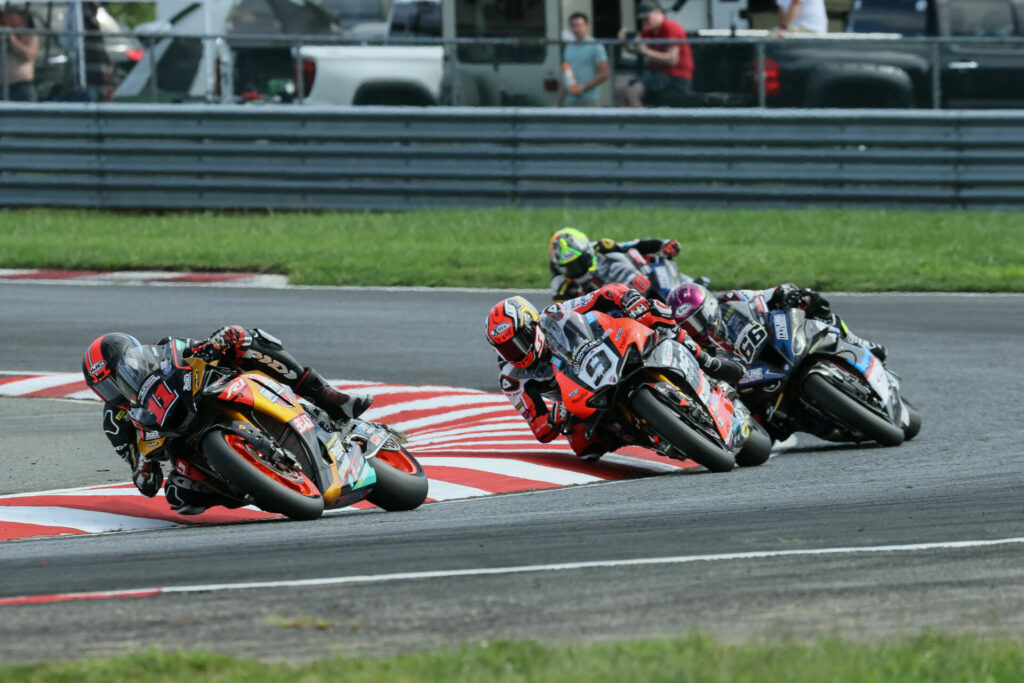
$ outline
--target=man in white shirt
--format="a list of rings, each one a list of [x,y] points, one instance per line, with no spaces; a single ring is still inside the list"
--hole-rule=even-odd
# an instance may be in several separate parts
[[[784,35],[788,32],[819,33],[828,33],[828,20],[825,5],[825,0],[775,0],[778,8],[779,24],[777,34]]]

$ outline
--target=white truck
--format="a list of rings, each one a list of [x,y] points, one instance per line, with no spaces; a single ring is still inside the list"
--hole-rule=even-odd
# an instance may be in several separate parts
[[[482,45],[465,43],[447,44],[443,49],[436,46],[373,45],[336,47],[307,45],[300,49],[304,70],[313,80],[304,103],[322,105],[392,104],[424,105],[445,104],[472,106],[550,106],[554,103],[562,54],[558,44]],[[391,14],[403,5],[416,5],[422,13],[440,11],[440,36],[447,39],[481,38],[571,40],[567,18],[576,11],[588,15],[595,38],[612,40],[622,26],[635,26],[635,0],[448,0],[414,0],[410,2],[396,1]],[[666,14],[692,32],[708,28],[747,27],[748,0],[663,0]],[[402,35],[391,21],[389,36]],[[611,87],[602,89],[606,104],[610,99]]]

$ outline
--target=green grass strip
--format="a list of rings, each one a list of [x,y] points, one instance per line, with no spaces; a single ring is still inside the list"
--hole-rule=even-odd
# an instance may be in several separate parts
[[[671,639],[546,647],[530,641],[503,642],[387,658],[323,659],[304,664],[264,663],[253,659],[196,653],[165,654],[153,651],[117,658],[0,667],[0,679],[7,683],[108,682],[251,681],[291,683],[322,681],[410,683],[465,681],[669,682],[790,683],[836,683],[873,681],[891,683],[979,681],[997,683],[1019,681],[1024,667],[1024,646],[1019,641],[927,634],[875,645],[830,638],[809,642],[787,642],[735,645],[697,634]]]
[[[761,287],[788,281],[824,290],[895,291],[1024,291],[1024,214],[985,212],[926,212],[867,210],[729,210],[578,209],[522,210],[505,209],[390,213],[227,213],[144,214],[54,210],[29,210],[0,213],[0,268],[250,270],[288,274],[294,284],[543,287],[548,287],[547,244],[553,231],[570,224],[593,238],[676,237],[684,246],[678,262],[685,273],[710,276],[715,287]]]

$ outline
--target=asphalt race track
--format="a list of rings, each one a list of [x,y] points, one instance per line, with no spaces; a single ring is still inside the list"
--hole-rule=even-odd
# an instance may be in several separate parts
[[[862,639],[917,632],[923,627],[1018,636],[1024,633],[1024,473],[1020,350],[1024,296],[892,295],[829,297],[856,332],[889,345],[891,366],[904,377],[906,393],[925,417],[921,435],[897,448],[835,446],[808,439],[760,468],[721,474],[693,473],[431,504],[411,513],[357,512],[307,523],[268,522],[17,541],[0,543],[0,662],[94,656],[154,647],[200,649],[290,660],[333,653],[385,653],[507,638],[588,640],[674,634],[697,628],[725,638],[839,635]],[[121,328],[143,338],[207,334],[227,321],[265,328],[283,339],[296,356],[331,377],[495,389],[493,355],[482,340],[483,316],[504,293],[99,286],[85,287],[0,284],[0,370],[77,372],[84,346],[101,332]],[[128,473],[101,435],[96,403],[0,397],[0,494],[126,481]],[[121,591],[164,588],[162,595],[3,606],[1,598],[69,592]],[[327,628],[290,627],[305,618],[325,620]]]

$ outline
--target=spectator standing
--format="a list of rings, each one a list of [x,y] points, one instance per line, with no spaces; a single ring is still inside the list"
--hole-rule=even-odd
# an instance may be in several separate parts
[[[15,101],[36,102],[37,98],[34,69],[35,61],[40,49],[39,35],[21,33],[7,35],[6,56],[6,77],[8,100]],[[13,29],[34,28],[32,20],[28,14],[14,10],[0,11],[0,26]]]
[[[783,36],[787,33],[828,33],[828,19],[824,0],[776,0],[778,10],[779,24],[776,33]]]
[[[69,57],[67,79],[72,84],[66,98],[72,100],[86,99],[96,102],[110,102],[113,97],[113,62],[106,48],[105,40],[100,31],[98,15],[101,3],[97,2],[84,2],[81,9],[82,23],[84,52],[86,93],[79,90],[78,19],[73,4],[67,14],[61,42]]]
[[[603,45],[594,41],[591,36],[588,17],[579,11],[569,16],[569,26],[576,41],[565,46],[563,56],[563,79],[559,80],[560,85],[556,100],[556,107],[566,106],[575,107],[594,107],[600,105],[600,85],[609,79],[610,71],[607,53]]]
[[[624,49],[647,57],[649,70],[638,78],[618,87],[616,91],[616,102],[621,106],[638,107],[645,106],[688,106],[694,99],[692,84],[694,65],[690,44],[686,43],[648,45],[629,41]],[[636,17],[642,24],[641,39],[687,40],[687,33],[681,25],[667,18],[656,0],[643,0],[637,4]],[[630,38],[628,30],[624,28],[619,31],[619,40],[626,40]]]

